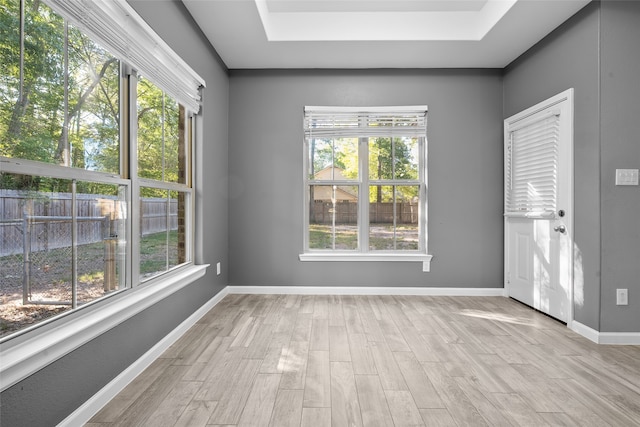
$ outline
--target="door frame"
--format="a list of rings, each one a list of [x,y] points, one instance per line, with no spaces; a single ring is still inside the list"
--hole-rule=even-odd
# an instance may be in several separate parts
[[[570,88],[550,98],[536,104],[504,120],[503,138],[504,150],[504,160],[506,160],[509,129],[512,124],[566,101],[569,115],[568,125],[568,157],[567,161],[569,169],[567,175],[569,194],[567,202],[569,212],[563,219],[568,231],[567,235],[569,247],[568,254],[569,258],[568,279],[569,283],[568,296],[567,328],[573,329],[574,313],[574,286],[575,252],[574,229],[574,135],[574,89]],[[509,270],[509,249],[508,218],[503,215],[504,225],[504,254],[503,258],[504,274],[504,287],[506,296],[510,296]],[[504,174],[504,184],[502,188],[506,189],[507,179],[507,172],[505,167]],[[503,205],[506,195],[504,193],[503,198]]]

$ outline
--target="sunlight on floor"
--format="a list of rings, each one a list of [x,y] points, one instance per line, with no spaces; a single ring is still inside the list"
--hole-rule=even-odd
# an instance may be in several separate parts
[[[470,317],[480,318],[490,320],[501,322],[508,323],[523,325],[528,325],[533,326],[533,323],[528,319],[509,316],[503,314],[486,311],[468,309],[464,309],[459,312],[459,314]]]

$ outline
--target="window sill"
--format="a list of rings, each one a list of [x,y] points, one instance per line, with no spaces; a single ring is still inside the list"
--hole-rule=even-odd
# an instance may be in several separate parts
[[[88,307],[67,318],[62,318],[51,323],[51,329],[44,327],[39,333],[33,330],[33,336],[25,335],[23,341],[18,337],[0,345],[0,359],[2,363],[0,369],[0,391],[3,391],[58,359],[153,305],[205,275],[208,265],[192,265],[166,274],[150,283],[120,293],[93,307]]]
[[[429,272],[432,255],[427,254],[415,253],[348,253],[344,252],[340,253],[310,252],[301,254],[299,256],[300,261],[315,261],[358,262],[362,261],[377,262],[423,262],[423,272]]]

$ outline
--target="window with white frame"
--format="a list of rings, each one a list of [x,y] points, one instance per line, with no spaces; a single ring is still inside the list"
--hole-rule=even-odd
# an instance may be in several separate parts
[[[124,0],[71,2],[64,0],[0,0],[0,271],[0,341],[4,341],[53,318],[193,263],[193,231],[192,127],[199,108],[199,89],[205,82],[164,43]]]
[[[426,255],[426,124],[427,108],[423,106],[405,107],[381,107],[363,108],[341,107],[304,107],[305,156],[304,161],[305,199],[304,207],[305,227],[304,251],[301,260],[338,259],[334,255],[348,259],[397,259],[397,255],[406,255],[400,260],[411,260],[411,255]],[[425,261],[425,256],[415,259]]]

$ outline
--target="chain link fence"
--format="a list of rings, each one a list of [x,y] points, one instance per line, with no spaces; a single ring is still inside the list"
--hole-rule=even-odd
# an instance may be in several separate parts
[[[84,297],[89,299],[97,292],[87,289],[92,286],[99,286],[105,283],[95,283],[104,280],[105,262],[112,226],[111,217],[101,215],[100,204],[92,194],[76,198],[77,214],[75,219],[70,215],[72,208],[70,195],[57,194],[56,198],[38,197],[21,192],[4,190],[0,196],[0,272],[0,293],[4,299],[14,299],[21,294],[23,304],[34,303],[68,304],[72,302],[73,262],[76,267],[77,284],[84,290]],[[77,250],[74,257],[73,244],[74,222],[76,233]]]

